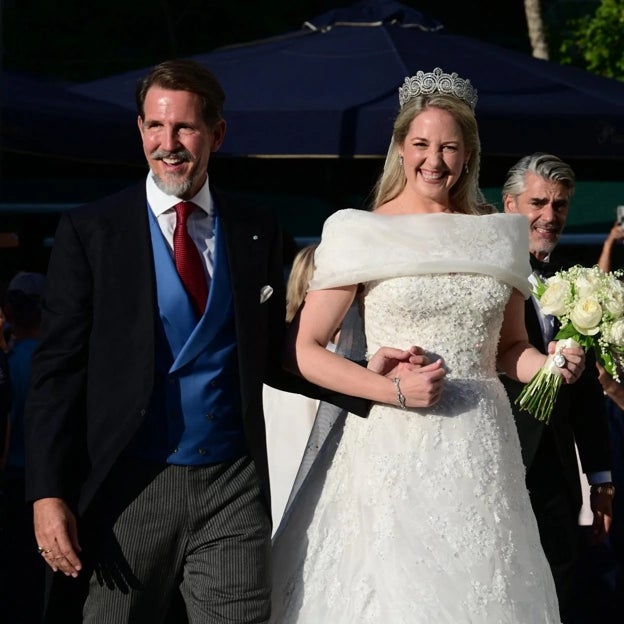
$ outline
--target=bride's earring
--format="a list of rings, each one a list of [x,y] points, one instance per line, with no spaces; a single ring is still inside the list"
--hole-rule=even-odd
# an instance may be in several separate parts
[[[469,172],[469,169],[468,162],[465,162],[465,164],[464,169],[466,174],[470,173]]]
[[[403,166],[404,161],[403,156],[404,155],[399,154],[399,157],[398,155],[400,165]]]

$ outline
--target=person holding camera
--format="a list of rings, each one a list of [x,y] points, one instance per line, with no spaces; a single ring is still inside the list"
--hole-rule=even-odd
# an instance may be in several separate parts
[[[597,264],[603,272],[608,272],[611,270],[613,249],[616,242],[624,240],[624,229],[622,221],[619,218],[614,224],[603,244],[602,250]]]

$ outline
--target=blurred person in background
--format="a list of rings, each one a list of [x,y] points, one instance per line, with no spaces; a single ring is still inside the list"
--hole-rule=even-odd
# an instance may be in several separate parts
[[[6,440],[0,463],[3,467],[2,480],[5,508],[5,524],[1,535],[0,558],[1,577],[0,588],[0,602],[6,622],[35,624],[41,620],[43,604],[45,564],[37,552],[33,526],[32,506],[26,504],[25,493],[24,409],[30,378],[31,358],[38,341],[41,318],[41,299],[43,295],[45,276],[38,273],[20,272],[12,279],[8,286],[5,303],[6,318],[11,328],[8,358],[11,394]]]
[[[619,267],[613,267],[613,257],[616,246],[624,241],[624,228],[623,224],[616,220],[603,244],[597,264],[605,273]]]
[[[263,404],[265,419],[269,473],[271,489],[271,508],[274,533],[278,527],[306,446],[319,404],[318,400],[299,394],[282,391],[265,384],[263,388]],[[317,244],[311,244],[298,251],[294,258],[286,287],[286,324],[291,322],[303,301],[314,272],[314,254]]]

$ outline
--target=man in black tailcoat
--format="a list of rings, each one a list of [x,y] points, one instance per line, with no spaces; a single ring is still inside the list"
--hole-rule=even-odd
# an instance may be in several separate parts
[[[544,550],[554,576],[563,623],[572,621],[579,536],[578,519],[582,503],[582,495],[575,444],[578,449],[582,469],[591,483],[591,506],[594,516],[592,531],[595,540],[604,539],[610,528],[613,489],[607,422],[602,389],[598,381],[592,353],[588,353],[586,370],[575,384],[561,388],[549,425],[520,410],[514,403],[523,385],[504,376],[503,381],[512,403],[527,473],[526,479]],[[545,274],[550,258],[565,225],[575,185],[575,176],[569,165],[552,155],[537,153],[522,158],[508,173],[503,189],[504,212],[524,214],[528,219],[531,264],[538,273]],[[525,312],[526,326],[530,342],[545,353],[547,345],[557,331],[553,319],[542,315],[534,298],[526,300]]]
[[[270,608],[270,498],[262,399],[262,383],[336,402],[353,413],[366,413],[367,401],[334,396],[281,371],[285,309],[281,231],[274,217],[245,206],[214,189],[207,172],[210,155],[220,147],[226,131],[222,111],[224,94],[215,77],[198,62],[174,59],[154,67],[137,86],[138,125],[150,170],[145,181],[117,194],[65,213],[60,220],[48,269],[39,346],[34,355],[26,418],[26,493],[33,506],[38,551],[48,565],[50,584],[46,616],[48,622],[183,622],[267,622]]]

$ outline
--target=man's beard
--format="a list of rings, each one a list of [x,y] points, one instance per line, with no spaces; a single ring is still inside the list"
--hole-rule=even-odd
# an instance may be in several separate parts
[[[165,178],[161,177],[152,171],[153,177],[157,187],[166,194],[182,198],[189,193],[193,186],[197,176],[189,175],[181,179],[173,175],[166,176]]]
[[[535,243],[530,240],[531,252],[534,255],[538,255],[549,256],[553,252],[559,241],[560,235],[557,235],[556,241],[549,242],[541,240]]]
[[[532,224],[529,235],[529,243],[531,250],[531,254],[538,255],[550,256],[559,242],[561,235],[563,231],[565,222],[557,221],[538,221]],[[543,238],[539,233],[540,230],[544,230],[548,233],[549,237],[554,237],[553,241]]]
[[[191,171],[186,177],[181,177],[176,174],[165,175],[164,177],[159,176],[156,172],[152,171],[154,180],[158,188],[166,194],[182,198],[191,191],[198,177],[198,172]],[[163,150],[157,150],[150,155],[152,159],[162,160],[166,158],[179,158],[184,162],[193,163],[192,155],[187,150],[183,149],[176,152],[170,152]]]

